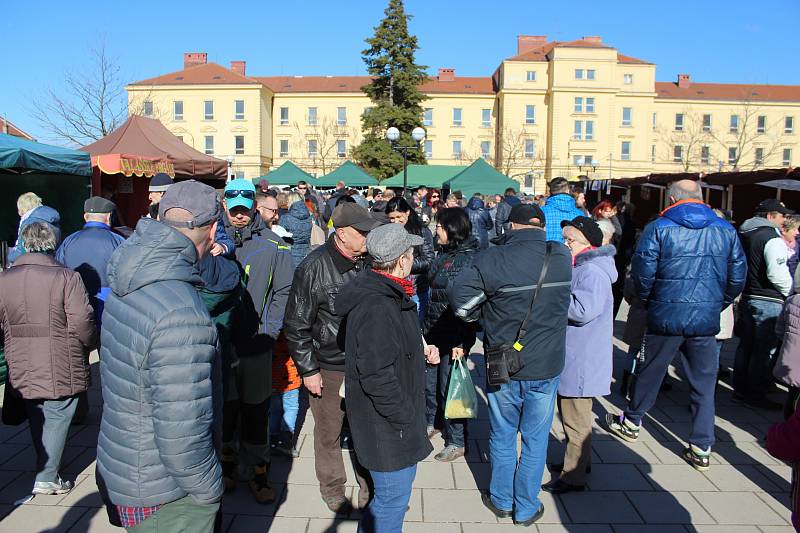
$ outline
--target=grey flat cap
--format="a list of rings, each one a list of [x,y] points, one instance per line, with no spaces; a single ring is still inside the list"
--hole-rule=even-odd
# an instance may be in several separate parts
[[[411,247],[422,245],[424,241],[422,237],[408,233],[402,225],[390,223],[378,227],[374,229],[368,234],[366,242],[367,250],[374,260],[379,263],[386,263],[397,259]]]

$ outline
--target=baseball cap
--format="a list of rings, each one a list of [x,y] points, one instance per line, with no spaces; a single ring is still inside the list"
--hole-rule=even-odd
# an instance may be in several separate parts
[[[252,209],[255,201],[255,187],[251,181],[243,178],[232,179],[225,187],[224,194],[226,202],[226,206],[228,210],[241,205],[247,209]]]
[[[520,203],[512,207],[509,215],[508,222],[511,223],[530,225],[530,219],[536,218],[541,221],[542,225],[546,223],[544,213],[538,205],[532,204],[524,204]]]
[[[332,216],[334,228],[352,227],[357,230],[369,232],[382,224],[371,216],[367,209],[353,202],[343,202],[334,209]]]
[[[569,226],[574,227],[580,231],[591,245],[597,247],[602,246],[603,236],[602,231],[597,223],[589,217],[583,216],[579,216],[570,221],[565,220],[560,223],[562,228]]]
[[[170,186],[174,184],[174,180],[166,173],[157,173],[151,179],[148,188],[148,192],[165,192]]]
[[[99,196],[92,196],[84,202],[84,213],[106,214],[112,212],[116,209],[116,205],[111,201]]]
[[[366,240],[366,246],[369,254],[377,263],[386,263],[395,260],[408,250],[409,248],[423,244],[423,238],[419,236],[408,233],[402,225],[398,224],[386,224],[378,227],[369,233]]]
[[[195,180],[188,180],[179,182],[169,187],[160,201],[158,214],[160,222],[176,227],[194,228],[209,225],[218,219],[221,209],[215,190],[211,187]],[[192,214],[192,219],[185,221],[166,220],[165,215],[167,211],[174,208],[184,209]]]
[[[786,215],[791,215],[796,212],[788,208],[781,202],[776,199],[772,198],[773,199],[766,199],[759,203],[756,209],[755,213],[764,213],[777,212]]]

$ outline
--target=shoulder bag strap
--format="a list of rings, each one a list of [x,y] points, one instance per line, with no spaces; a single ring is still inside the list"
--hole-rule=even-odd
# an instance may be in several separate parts
[[[552,249],[552,242],[548,241],[546,244],[546,250],[540,275],[532,297],[531,303],[521,324],[515,341],[513,346],[517,351],[521,351],[524,348],[521,342],[525,335],[527,322],[530,317],[534,305],[544,281],[547,273]]]

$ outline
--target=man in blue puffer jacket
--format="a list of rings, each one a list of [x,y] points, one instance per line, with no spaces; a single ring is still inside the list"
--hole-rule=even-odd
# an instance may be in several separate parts
[[[585,216],[584,212],[577,208],[575,198],[570,194],[569,181],[562,177],[555,177],[548,183],[549,195],[545,204],[542,208],[545,216],[545,220],[546,240],[564,243],[563,239],[561,225],[562,221],[571,221],[580,216]]]
[[[619,416],[606,415],[606,422],[613,435],[631,443],[637,440],[642,418],[655,403],[661,383],[672,360],[683,345],[685,355],[684,371],[691,388],[692,428],[688,446],[683,453],[683,458],[697,470],[708,470],[710,450],[714,442],[715,405],[714,396],[719,356],[714,336],[720,331],[720,313],[742,292],[747,272],[745,255],[734,228],[703,203],[699,184],[688,179],[672,183],[668,190],[671,205],[654,221],[645,228],[633,257],[631,274],[638,296],[647,309],[647,333],[644,340],[645,360],[637,370],[637,377],[627,410]]]

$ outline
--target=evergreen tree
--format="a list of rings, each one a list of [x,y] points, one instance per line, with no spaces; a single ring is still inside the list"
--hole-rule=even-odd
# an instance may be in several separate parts
[[[362,88],[375,105],[367,110],[362,117],[363,142],[353,150],[353,156],[363,167],[379,180],[387,178],[402,170],[403,164],[402,155],[392,149],[391,144],[385,137],[386,128],[394,126],[402,133],[397,144],[403,146],[415,146],[410,134],[413,128],[421,125],[422,110],[420,103],[427,97],[419,92],[419,86],[428,79],[426,67],[415,64],[415,51],[419,48],[416,37],[408,33],[408,21],[410,15],[405,14],[403,0],[390,0],[383,19],[375,29],[374,36],[365,41],[370,46],[361,54],[373,81]],[[425,158],[421,149],[408,151],[408,163],[425,164]]]

